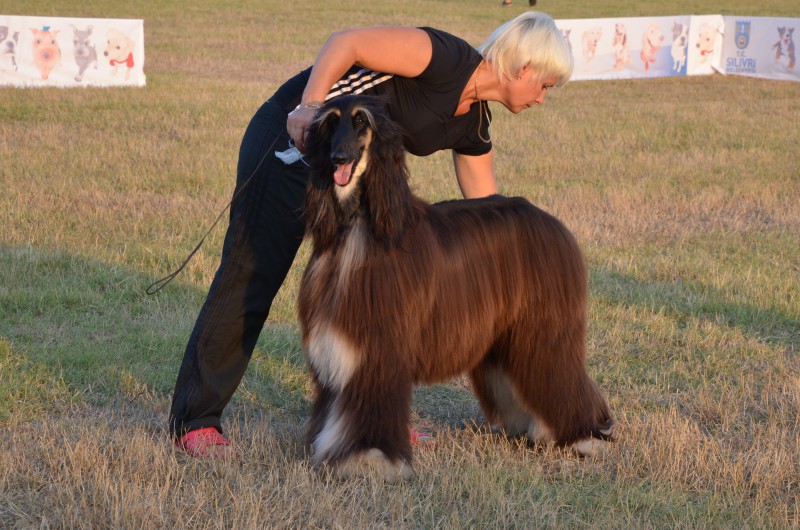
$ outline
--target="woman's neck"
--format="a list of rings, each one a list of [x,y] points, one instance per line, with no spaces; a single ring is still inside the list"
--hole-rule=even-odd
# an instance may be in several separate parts
[[[468,112],[472,104],[482,99],[486,99],[485,95],[486,91],[489,87],[490,76],[486,75],[489,69],[482,59],[467,82],[461,94],[457,108],[454,114],[456,116],[462,115]]]

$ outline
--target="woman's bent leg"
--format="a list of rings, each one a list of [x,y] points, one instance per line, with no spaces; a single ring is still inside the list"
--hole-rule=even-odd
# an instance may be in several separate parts
[[[302,161],[286,166],[274,156],[274,151],[284,150],[287,146],[286,115],[277,105],[266,102],[249,125],[241,145],[236,189],[241,191],[231,208],[230,222],[225,238],[221,262],[189,339],[176,383],[169,420],[171,434],[177,437],[186,432],[206,427],[214,427],[221,432],[220,415],[241,381],[274,297],[288,273],[304,234],[302,207],[308,172]]]

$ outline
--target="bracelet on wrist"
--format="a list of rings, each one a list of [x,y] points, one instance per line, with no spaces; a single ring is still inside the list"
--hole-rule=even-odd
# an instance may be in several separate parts
[[[311,108],[316,109],[320,109],[322,105],[320,104],[322,103],[313,102],[305,104],[301,103],[296,106],[294,110],[294,111]]]

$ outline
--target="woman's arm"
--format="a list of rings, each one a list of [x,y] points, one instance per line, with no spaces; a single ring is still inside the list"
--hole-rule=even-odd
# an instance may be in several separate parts
[[[498,192],[493,169],[493,150],[483,155],[474,156],[459,154],[453,151],[453,159],[456,176],[463,196],[468,199],[483,197],[499,193]]]
[[[374,71],[406,77],[415,77],[422,73],[430,62],[432,54],[432,44],[426,32],[417,28],[397,27],[368,27],[335,32],[328,38],[316,58],[299,108],[290,113],[287,123],[288,132],[299,149],[303,152],[306,136],[306,129],[315,114],[315,106],[321,105],[330,89],[354,64]]]

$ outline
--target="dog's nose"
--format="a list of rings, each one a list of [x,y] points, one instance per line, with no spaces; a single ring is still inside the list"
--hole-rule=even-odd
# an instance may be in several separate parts
[[[339,152],[334,152],[330,154],[330,159],[333,164],[337,166],[345,164],[351,159],[343,153]]]

